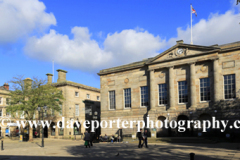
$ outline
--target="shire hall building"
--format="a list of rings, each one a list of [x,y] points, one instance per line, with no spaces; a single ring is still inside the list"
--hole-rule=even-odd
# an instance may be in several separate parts
[[[147,114],[150,120],[155,121],[160,120],[164,121],[165,119],[172,120],[211,120],[214,115],[218,119],[235,119],[239,111],[233,103],[238,97],[238,92],[240,88],[240,42],[236,42],[222,45],[203,46],[199,45],[185,44],[181,39],[173,46],[157,56],[129,64],[102,70],[98,73],[101,81],[101,121],[117,120],[118,119],[131,121],[146,120]],[[150,129],[153,134],[155,131],[157,136],[199,135],[199,131],[192,128],[183,133],[178,133],[177,129]],[[112,128],[102,128],[102,134],[117,134],[119,129],[115,123]],[[133,129],[122,129],[123,134],[129,134],[136,133],[136,124]]]

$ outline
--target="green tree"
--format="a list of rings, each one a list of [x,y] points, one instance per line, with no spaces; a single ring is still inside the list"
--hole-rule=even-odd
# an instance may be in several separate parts
[[[58,111],[56,112],[61,112],[61,110],[60,106],[62,103],[63,98],[62,91],[58,89],[50,84],[46,84],[46,81],[35,77],[34,77],[32,81],[30,78],[23,79],[23,76],[12,77],[14,78],[9,83],[13,84],[12,85],[12,89],[10,93],[11,101],[10,99],[10,104],[7,108],[7,112],[9,112],[10,113],[12,117],[17,118],[21,115],[23,115],[25,120],[33,120],[37,118],[38,117],[34,115],[39,112],[37,112],[37,108],[40,107],[47,106],[48,110],[48,113],[51,112]],[[29,127],[29,139],[32,140],[32,129],[33,128]],[[44,118],[48,120],[49,115],[51,115],[52,114],[46,114],[48,115]]]

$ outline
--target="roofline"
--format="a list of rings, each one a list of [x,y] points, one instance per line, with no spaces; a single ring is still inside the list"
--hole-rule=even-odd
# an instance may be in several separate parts
[[[93,91],[98,92],[100,93],[100,89],[88,86],[83,85],[82,87],[82,84],[76,84],[78,83],[74,84],[73,84],[67,81],[63,81],[63,82],[52,83],[49,85],[57,86],[55,87],[62,86],[68,86],[66,85],[76,87],[84,89]],[[75,83],[74,81],[73,83]]]

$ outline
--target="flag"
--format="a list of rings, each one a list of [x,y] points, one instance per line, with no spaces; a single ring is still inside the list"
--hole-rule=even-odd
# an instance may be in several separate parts
[[[240,0],[237,0],[237,4],[236,4],[237,6],[239,2],[240,4]]]
[[[194,15],[197,16],[197,14],[196,10],[192,7],[192,13],[196,14]]]

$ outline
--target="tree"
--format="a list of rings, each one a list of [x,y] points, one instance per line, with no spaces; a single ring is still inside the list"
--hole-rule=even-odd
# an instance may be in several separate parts
[[[37,113],[37,108],[40,107],[46,106],[48,107],[48,111],[54,111],[61,112],[61,110],[60,106],[62,103],[63,98],[62,91],[58,89],[50,84],[46,84],[46,82],[47,81],[34,77],[32,81],[30,78],[23,79],[23,76],[12,77],[14,79],[8,82],[12,84],[12,90],[10,93],[11,101],[10,99],[10,104],[7,108],[7,112],[11,113],[11,116],[15,118],[19,118],[18,114],[19,115],[23,115],[25,120],[35,120],[36,118],[35,113]],[[32,140],[33,135],[31,126],[30,128],[29,126],[29,140]]]

